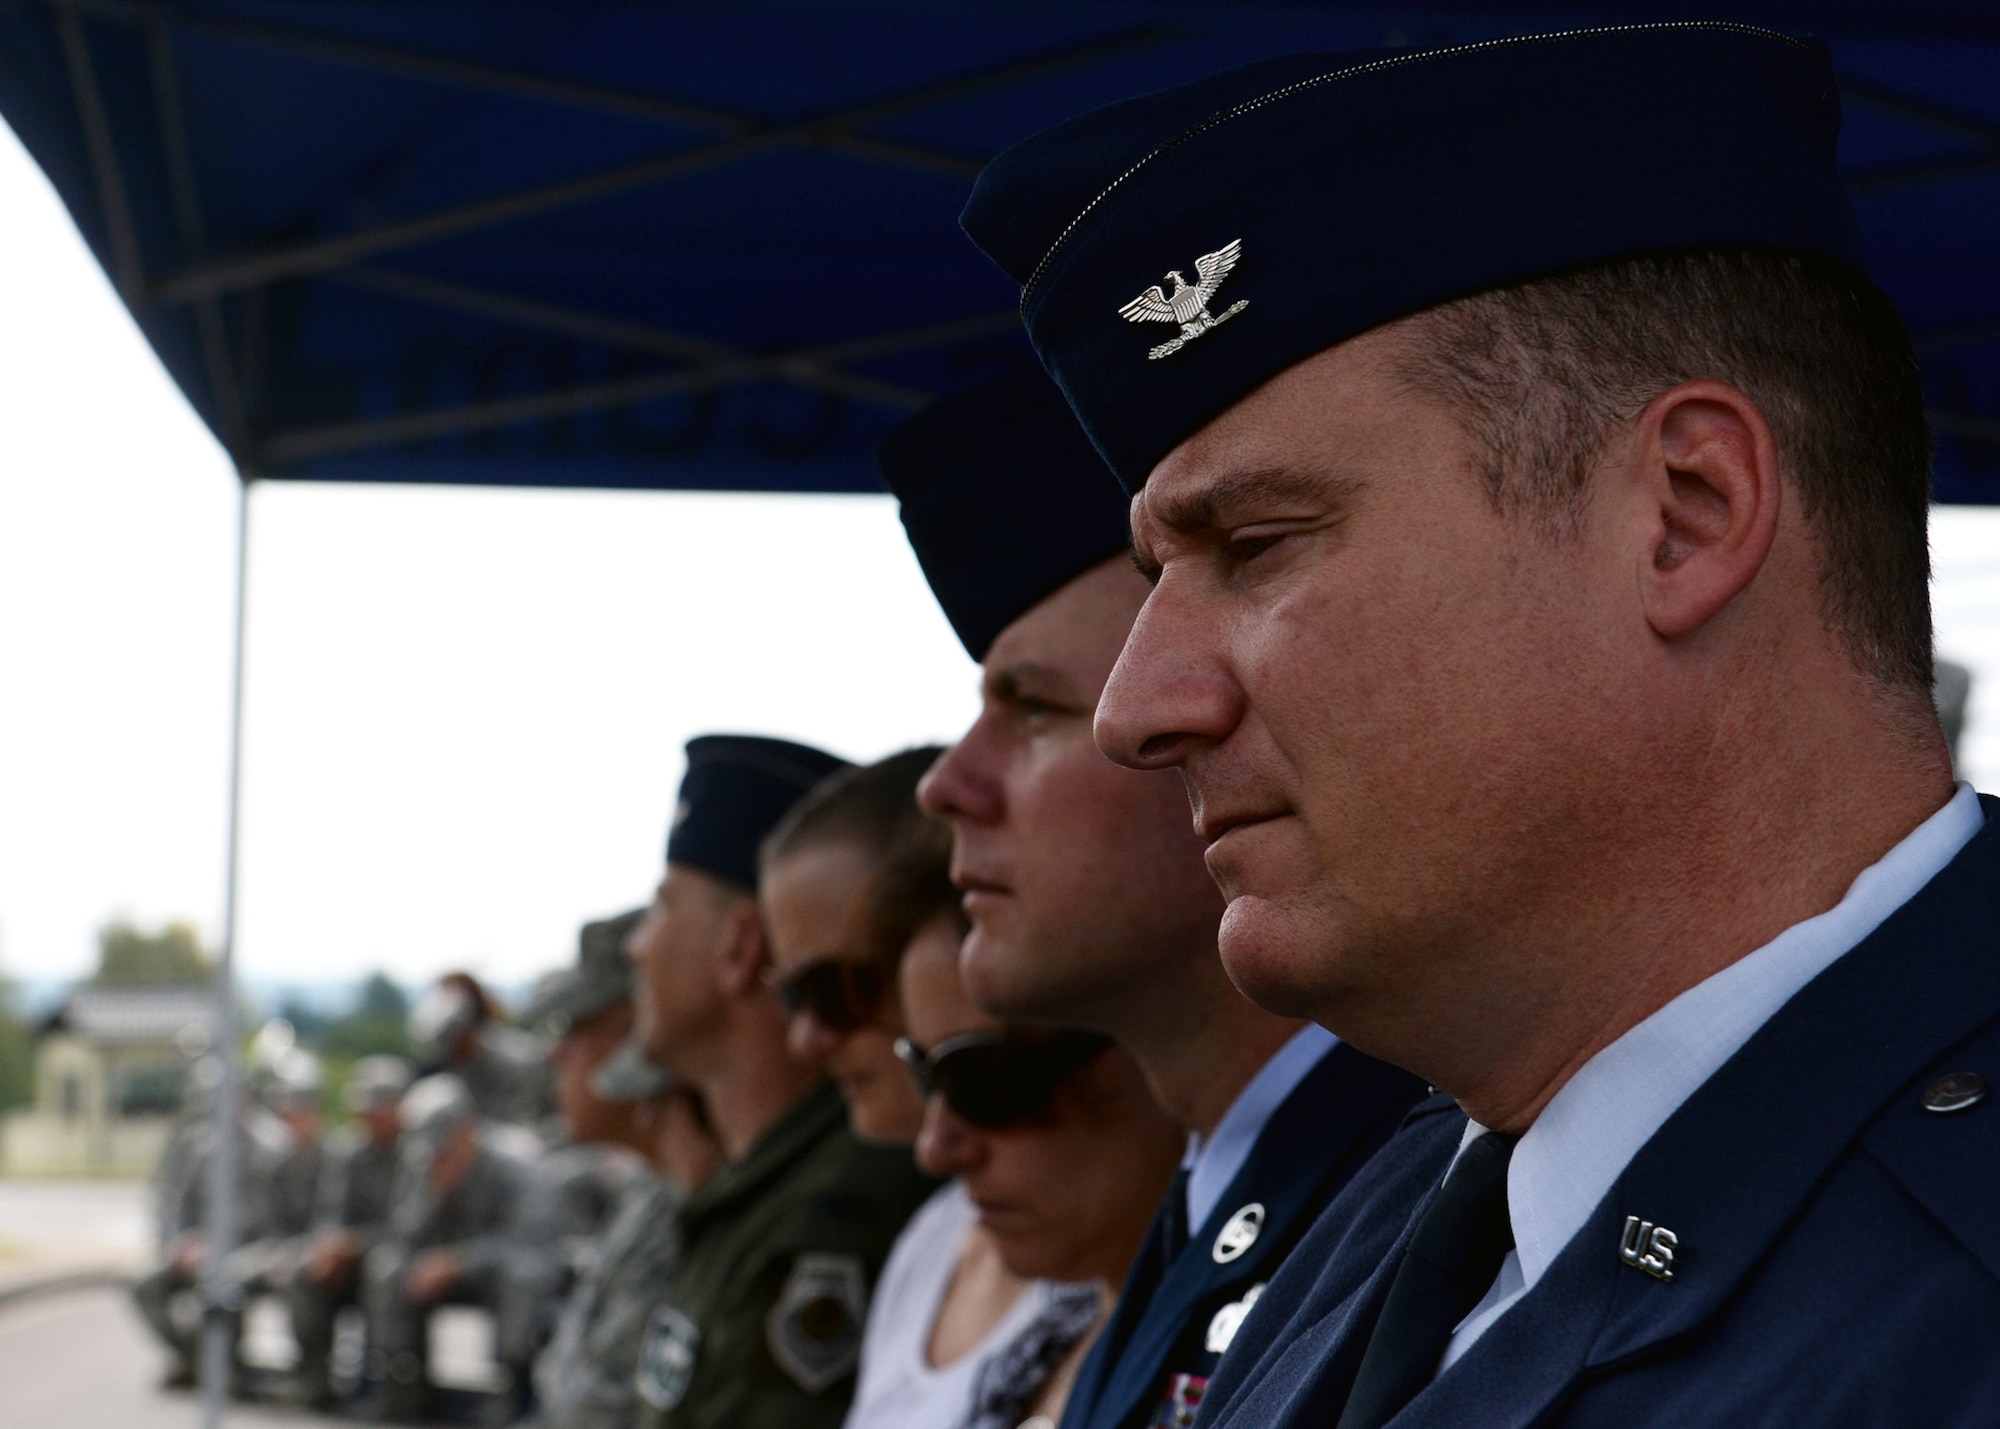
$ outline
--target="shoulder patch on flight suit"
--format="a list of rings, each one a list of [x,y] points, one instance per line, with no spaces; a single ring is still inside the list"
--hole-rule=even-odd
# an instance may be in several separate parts
[[[852,1372],[858,1361],[867,1309],[867,1290],[862,1260],[852,1255],[805,1253],[796,1258],[790,1276],[766,1322],[768,1345],[778,1365],[810,1394],[822,1393]]]
[[[686,1315],[670,1306],[655,1309],[647,1324],[638,1360],[635,1382],[636,1391],[647,1404],[663,1412],[676,1408],[686,1395],[693,1376],[701,1341],[700,1331]]]

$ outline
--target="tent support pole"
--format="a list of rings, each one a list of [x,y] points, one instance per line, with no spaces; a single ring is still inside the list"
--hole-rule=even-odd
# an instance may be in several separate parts
[[[203,1429],[220,1429],[227,1401],[241,1304],[240,1288],[231,1283],[223,1262],[237,1244],[241,1230],[242,1119],[237,1108],[242,1089],[237,1018],[235,964],[238,919],[250,528],[250,476],[239,473],[230,745],[225,848],[225,881],[221,934],[214,982],[215,1028],[212,1050],[221,1071],[213,1108],[213,1146],[208,1171],[202,1299],[203,1311],[200,1372]]]

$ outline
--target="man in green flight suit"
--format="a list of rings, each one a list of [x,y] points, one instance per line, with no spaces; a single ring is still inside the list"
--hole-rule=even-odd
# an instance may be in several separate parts
[[[849,1404],[871,1288],[898,1230],[932,1189],[904,1148],[865,1147],[851,1135],[837,1090],[785,1052],[786,1022],[764,985],[768,945],[755,898],[758,844],[799,798],[843,763],[821,752],[783,741],[739,735],[693,739],[655,903],[627,944],[639,972],[638,1037],[651,1061],[701,1096],[727,1162],[682,1208],[683,1259],[647,1324],[636,1379],[643,1429],[836,1429]]]

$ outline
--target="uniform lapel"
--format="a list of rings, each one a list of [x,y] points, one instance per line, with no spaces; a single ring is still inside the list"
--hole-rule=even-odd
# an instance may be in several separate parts
[[[1622,1267],[1616,1255],[1614,1213],[1608,1200],[1532,1291],[1491,1326],[1453,1368],[1418,1394],[1389,1424],[1397,1429],[1407,1426],[1477,1426],[1481,1429],[1522,1429],[1539,1421],[1584,1374],[1591,1348],[1612,1299],[1618,1274],[1639,1275]],[[1605,1255],[1576,1254],[1581,1245],[1601,1243],[1608,1227],[1613,1229],[1611,1250]]]
[[[1105,1393],[1106,1378],[1119,1359],[1157,1289],[1167,1263],[1169,1211],[1174,1194],[1184,1194],[1184,1179],[1177,1175],[1172,1192],[1157,1212],[1120,1294],[1111,1319],[1087,1353],[1070,1394],[1064,1420],[1065,1426],[1090,1424]]]
[[[1157,1399],[1176,1349],[1197,1317],[1196,1335],[1205,1331],[1208,1302],[1227,1300],[1256,1284],[1268,1281],[1332,1191],[1392,1131],[1421,1087],[1410,1076],[1340,1044],[1326,1054],[1271,1115],[1244,1165],[1202,1227],[1197,1229],[1170,1264],[1162,1266],[1150,1298],[1121,1300],[1125,1338],[1113,1364],[1106,1348],[1103,1388],[1089,1421],[1095,1427],[1122,1423],[1127,1407]],[[1254,1204],[1264,1208],[1257,1239],[1236,1258],[1218,1262],[1215,1251],[1219,1236],[1241,1210]],[[1136,1267],[1131,1291],[1142,1289]]]
[[[1466,1121],[1450,1099],[1437,1095],[1414,1110],[1395,1139],[1353,1185],[1322,1212],[1245,1325],[1210,1386],[1200,1422],[1238,1429],[1332,1425],[1340,1416],[1368,1338],[1415,1224],[1441,1183]]]

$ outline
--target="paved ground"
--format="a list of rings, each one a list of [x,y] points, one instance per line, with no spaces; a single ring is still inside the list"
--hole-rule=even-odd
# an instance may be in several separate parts
[[[141,1268],[151,1245],[147,1187],[138,1182],[0,1179],[0,1297],[15,1288],[71,1272],[131,1273]]]
[[[142,1268],[151,1247],[147,1187],[136,1182],[0,1179],[0,1425],[65,1429],[195,1429],[201,1420],[197,1397],[184,1393],[162,1393],[155,1388],[165,1360],[136,1316],[123,1286],[110,1284],[33,1293],[34,1288],[71,1275],[121,1276]],[[232,1406],[225,1421],[233,1429],[305,1428],[339,1421]]]
[[[200,1421],[199,1399],[188,1393],[163,1393],[154,1388],[164,1359],[149,1341],[123,1290],[109,1287],[49,1293],[0,1307],[0,1424],[68,1429],[194,1429]],[[224,1421],[232,1429],[297,1429],[348,1422],[275,1410],[231,1405]]]
[[[193,1394],[156,1389],[166,1359],[139,1319],[122,1282],[37,1290],[79,1276],[112,1282],[143,1268],[151,1251],[146,1188],[138,1183],[0,1179],[0,1426],[13,1429],[194,1429],[200,1422],[199,1400]],[[479,1311],[450,1307],[434,1323],[434,1376],[440,1383],[469,1390],[492,1387],[491,1320]],[[254,1302],[246,1324],[245,1356],[252,1364],[281,1370],[294,1355],[282,1308],[273,1300]],[[350,1422],[272,1408],[231,1405],[224,1421],[232,1429],[304,1429]]]

